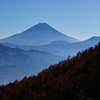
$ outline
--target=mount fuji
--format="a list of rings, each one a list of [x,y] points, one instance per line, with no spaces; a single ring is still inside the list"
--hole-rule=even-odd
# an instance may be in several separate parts
[[[77,42],[81,41],[72,37],[67,36],[53,28],[49,25],[45,23],[40,23],[36,25],[18,34],[16,34],[12,36],[2,39],[0,39],[0,43],[12,43],[18,45],[31,45],[36,46],[45,45],[53,41],[61,40],[66,41],[70,43]]]

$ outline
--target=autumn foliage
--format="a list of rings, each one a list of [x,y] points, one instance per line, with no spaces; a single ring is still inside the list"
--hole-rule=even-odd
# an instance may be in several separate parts
[[[77,99],[84,100],[88,100],[89,98],[93,100],[99,100],[100,82],[100,42],[99,44],[94,47],[94,48],[92,47],[84,51],[80,52],[77,53],[77,56],[73,56],[72,58],[68,57],[67,60],[62,61],[57,64],[51,66],[47,69],[45,69],[36,76],[34,75],[27,78],[26,76],[20,81],[16,80],[16,81],[5,86],[0,86],[0,100],[79,100]],[[84,93],[82,92],[84,89]]]

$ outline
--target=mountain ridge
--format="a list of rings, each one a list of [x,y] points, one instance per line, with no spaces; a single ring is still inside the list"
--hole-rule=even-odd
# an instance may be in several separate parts
[[[34,49],[32,50],[37,50],[41,51],[50,52],[53,54],[60,55],[66,57],[70,55],[71,56],[76,55],[77,52],[80,51],[87,49],[92,46],[95,47],[93,46],[97,45],[100,40],[100,36],[96,37],[94,36],[90,38],[81,42],[70,43],[66,41],[62,40],[53,41],[46,45],[39,46],[35,46],[29,45],[31,46],[23,45],[15,45],[7,43],[3,45],[7,45],[16,48],[14,47],[18,47],[26,50]]]

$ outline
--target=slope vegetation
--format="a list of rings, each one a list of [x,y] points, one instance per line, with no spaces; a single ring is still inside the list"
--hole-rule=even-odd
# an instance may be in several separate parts
[[[90,99],[94,100],[98,100],[99,96],[100,84],[100,44],[99,42],[98,46],[92,47],[82,52],[78,52],[77,55],[77,56],[70,58],[69,56],[67,60],[60,62],[57,64],[51,66],[47,69],[45,69],[36,76],[30,76],[28,79],[26,76],[20,81],[16,80],[15,82],[11,84],[11,83],[5,86],[1,86],[0,89],[0,100],[90,100]]]

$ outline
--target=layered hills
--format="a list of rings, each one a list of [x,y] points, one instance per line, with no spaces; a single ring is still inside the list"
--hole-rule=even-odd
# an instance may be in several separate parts
[[[8,100],[6,99],[13,100],[92,100],[98,100],[99,96],[100,84],[100,43],[94,47],[90,47],[90,48],[81,52],[78,52],[77,55],[71,58],[68,57],[68,59],[60,62],[51,66],[47,69],[45,69],[36,76],[35,75],[28,78],[26,76],[20,81],[17,80],[13,83],[11,83],[5,86],[1,86],[0,89],[0,100]]]
[[[1,39],[0,38],[0,43],[11,43],[19,45],[32,45],[36,46],[43,45],[47,44],[53,41],[59,40],[63,40],[73,43],[71,42],[76,42],[80,41],[80,40],[73,38],[63,34],[55,29],[53,28],[49,25],[45,23],[40,23],[28,29],[27,30],[22,32],[18,34],[16,34],[7,38]]]
[[[12,82],[16,79],[22,79],[25,75],[28,76],[32,74],[32,73],[36,74],[42,70],[42,69],[46,68],[52,64],[57,63],[61,60],[63,59],[63,57],[52,54],[48,52],[41,51],[35,50],[23,50],[19,48],[13,48],[0,44],[0,84],[6,84],[10,82]]]

